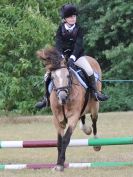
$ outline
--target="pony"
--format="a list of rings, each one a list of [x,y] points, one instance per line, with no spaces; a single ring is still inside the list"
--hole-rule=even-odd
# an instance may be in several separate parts
[[[41,60],[45,67],[47,71],[51,72],[51,79],[53,84],[53,88],[50,95],[50,105],[53,115],[53,122],[57,131],[57,144],[58,154],[57,163],[55,169],[59,171],[63,171],[64,169],[65,156],[66,150],[78,121],[80,121],[80,127],[86,135],[90,135],[93,127],[93,132],[94,138],[97,138],[97,125],[99,106],[99,102],[94,100],[93,95],[92,97],[91,91],[87,92],[83,86],[82,86],[77,78],[67,65],[65,60],[62,60],[60,53],[54,48],[48,48],[37,51],[37,57]],[[94,71],[98,73],[100,77],[97,83],[97,87],[100,92],[102,88],[101,79],[101,69],[98,63],[93,57],[85,56],[92,67]],[[92,121],[92,128],[86,125],[86,114],[89,113]],[[99,151],[102,148],[99,146],[93,148],[95,151]]]

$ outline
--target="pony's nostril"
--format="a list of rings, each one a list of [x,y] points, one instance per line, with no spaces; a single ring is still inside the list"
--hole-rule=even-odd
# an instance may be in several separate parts
[[[62,100],[62,104],[65,104],[66,103],[66,99],[64,97]]]

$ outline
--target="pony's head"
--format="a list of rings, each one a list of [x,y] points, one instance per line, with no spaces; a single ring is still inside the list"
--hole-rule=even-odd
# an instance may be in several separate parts
[[[68,67],[63,67],[63,66],[59,69],[55,70],[51,72],[51,77],[53,81],[54,89],[56,92],[57,97],[59,102],[61,105],[66,104],[67,101],[70,93],[71,83],[71,79],[70,74],[67,68]]]
[[[37,57],[42,60],[43,63],[47,70],[51,71],[51,78],[53,81],[54,89],[56,92],[57,97],[61,105],[66,103],[69,94],[70,88],[70,77],[69,72],[66,65],[65,60],[62,59],[61,54],[55,49],[57,48],[46,48],[48,49],[44,49],[37,51]]]

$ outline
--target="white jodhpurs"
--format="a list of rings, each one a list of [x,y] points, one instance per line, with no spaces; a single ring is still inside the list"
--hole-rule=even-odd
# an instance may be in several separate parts
[[[84,69],[88,76],[94,75],[92,74],[94,73],[92,68],[88,61],[87,60],[85,56],[83,56],[79,58],[75,63],[75,65],[79,66],[80,68]]]

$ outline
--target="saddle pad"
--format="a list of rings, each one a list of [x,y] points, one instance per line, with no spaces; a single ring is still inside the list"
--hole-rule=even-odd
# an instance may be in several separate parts
[[[49,93],[51,93],[53,89],[53,83],[54,82],[50,81],[48,88]]]
[[[79,69],[75,71],[74,69],[70,68],[71,70],[74,74],[82,86],[86,89],[88,88],[87,84],[86,84],[84,75],[82,71],[82,70]],[[100,76],[100,74],[94,71],[95,81],[97,82],[99,80]]]
[[[74,69],[70,68],[70,69],[74,74],[82,86],[86,89],[88,89],[88,87],[86,83],[85,82],[85,77],[83,75],[82,70],[79,69],[75,71]],[[53,83],[52,80],[49,84],[48,89],[49,93],[51,93],[53,88]],[[100,77],[99,73],[98,73],[94,71],[94,74],[96,82],[98,81]]]

